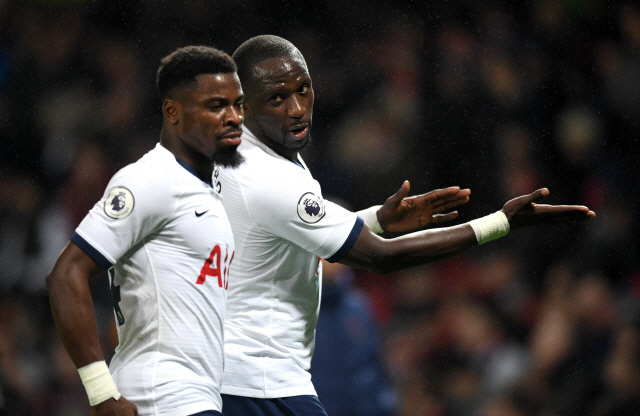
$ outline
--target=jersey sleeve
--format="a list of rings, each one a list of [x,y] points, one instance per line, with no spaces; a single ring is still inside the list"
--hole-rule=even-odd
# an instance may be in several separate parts
[[[323,199],[320,190],[319,184],[315,181],[302,181],[296,182],[290,180],[286,187],[282,186],[263,187],[257,192],[252,192],[248,201],[249,212],[260,229],[289,241],[320,257],[332,262],[337,261],[350,250],[362,230],[363,220],[353,213],[332,202]]]
[[[160,228],[175,208],[175,199],[171,196],[165,180],[148,172],[144,174],[135,169],[130,169],[126,167],[113,177],[107,187],[103,196],[88,213],[77,228],[70,240],[76,244],[102,268],[108,269],[122,257],[129,250],[142,242],[148,236]]]

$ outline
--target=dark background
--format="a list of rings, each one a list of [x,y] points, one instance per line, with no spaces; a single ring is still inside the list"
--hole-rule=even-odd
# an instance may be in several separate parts
[[[0,415],[88,415],[88,406],[78,375],[57,338],[48,307],[44,279],[77,224],[101,195],[110,175],[148,150],[158,141],[162,115],[154,83],[160,59],[178,47],[193,44],[213,45],[231,54],[245,39],[260,34],[276,34],[291,40],[305,55],[316,91],[313,142],[302,154],[327,196],[357,210],[382,202],[409,179],[414,194],[453,185],[472,189],[471,201],[460,209],[456,224],[499,210],[507,200],[544,186],[550,188],[549,204],[585,204],[597,212],[597,219],[586,224],[522,230],[444,262],[384,277],[342,268],[336,272],[340,293],[360,305],[358,319],[348,307],[340,320],[319,328],[315,369],[345,362],[341,376],[311,373],[331,416],[367,414],[359,401],[381,400],[394,415],[479,415],[484,416],[633,415],[640,401],[639,252],[638,140],[640,129],[640,8],[637,1],[572,0],[556,1],[307,1],[22,1],[0,0]],[[354,359],[321,349],[336,344],[340,328],[353,337],[352,349],[364,347],[377,353],[372,362],[355,364],[383,369],[371,385],[381,387],[344,397],[323,392],[327,383],[344,392],[361,378],[349,376]],[[105,276],[94,281],[96,309],[107,358],[117,343]],[[370,322],[375,330],[363,332],[358,322]]]

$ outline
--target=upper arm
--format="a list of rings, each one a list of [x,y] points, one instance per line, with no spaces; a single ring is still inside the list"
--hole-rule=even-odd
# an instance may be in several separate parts
[[[295,178],[285,187],[274,185],[281,182],[272,181],[261,186],[252,187],[251,192],[246,193],[248,210],[251,216],[259,228],[269,234],[289,241],[309,252],[326,259],[337,253],[359,228],[356,227],[357,221],[357,216],[334,203],[324,200],[321,193],[319,184],[314,181]]]
[[[78,226],[72,238],[74,242],[101,266],[106,269],[115,263],[132,248],[144,241],[148,236],[160,228],[173,213],[178,194],[171,191],[178,186],[167,190],[167,179],[156,171],[146,172],[140,166],[130,165],[122,170],[112,178],[102,197],[89,212]]]
[[[52,270],[46,278],[47,287],[51,291],[55,289],[55,285],[64,281],[69,282],[73,280],[80,282],[88,280],[92,276],[98,273],[101,269],[96,262],[73,242],[69,242],[58,258]]]
[[[46,279],[52,313],[59,335],[73,362],[78,368],[104,359],[101,351],[90,289],[88,280],[101,269],[88,255],[73,242],[69,242],[60,255],[56,263]]]

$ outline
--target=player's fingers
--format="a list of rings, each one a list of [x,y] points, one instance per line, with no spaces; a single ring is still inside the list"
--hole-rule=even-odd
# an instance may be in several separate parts
[[[560,205],[556,206],[548,205],[534,205],[534,211],[541,217],[547,219],[545,220],[552,223],[575,222],[588,220],[595,217],[595,213],[585,206],[569,205]]]
[[[456,195],[433,203],[434,212],[441,212],[450,209],[454,207],[465,203],[469,201],[469,196]]]
[[[469,197],[467,195],[466,197],[458,199],[445,203],[444,204],[439,206],[434,209],[434,213],[439,213],[450,210],[451,209],[466,203],[469,201]]]
[[[432,202],[432,206],[438,209],[437,213],[458,205],[463,204],[469,201],[470,190],[462,190],[450,195]]]
[[[558,215],[554,217],[551,222],[554,223],[572,223],[586,221],[593,218],[586,213],[576,212],[572,212],[570,213],[566,213],[562,215]]]
[[[446,188],[434,190],[421,196],[428,201],[434,206],[438,206],[440,205],[459,198],[459,194],[462,192],[459,187],[455,186]]]
[[[544,198],[548,196],[550,191],[546,188],[541,188],[528,195],[525,196],[525,200],[529,203],[535,202]]]
[[[540,212],[545,212],[557,214],[561,215],[566,213],[571,215],[576,214],[586,214],[589,212],[591,212],[588,207],[579,205],[554,205],[538,204],[534,204],[535,211]]]
[[[393,204],[395,206],[399,205],[403,199],[407,196],[410,190],[410,184],[408,180],[405,180],[402,185],[396,193],[389,198],[389,199]]]
[[[452,203],[464,203],[469,201],[469,197],[471,192],[467,189],[468,190],[462,190],[455,194],[445,199],[445,203],[447,204]]]
[[[432,216],[432,223],[438,223],[452,220],[458,217],[458,211],[448,213],[444,214],[437,214]]]

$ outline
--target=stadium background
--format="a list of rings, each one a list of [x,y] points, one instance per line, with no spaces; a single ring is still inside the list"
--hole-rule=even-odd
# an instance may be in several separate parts
[[[291,40],[306,56],[316,91],[313,144],[303,155],[326,194],[357,210],[383,201],[409,178],[413,194],[452,185],[472,188],[471,202],[461,208],[458,223],[495,211],[507,200],[546,185],[551,191],[549,203],[586,203],[599,217],[588,224],[524,230],[441,263],[382,277],[340,268],[326,274],[343,276],[331,289],[348,301],[338,321],[320,322],[316,368],[334,368],[340,373],[313,375],[318,386],[332,385],[335,393],[367,385],[356,393],[321,397],[334,416],[368,414],[366,403],[379,403],[393,415],[480,416],[633,415],[640,406],[639,246],[638,143],[640,128],[640,9],[637,1],[573,0],[535,0],[519,2],[454,0],[441,2],[363,0],[246,1],[0,1],[0,415],[87,415],[86,399],[76,373],[58,339],[48,310],[44,278],[76,225],[101,194],[113,171],[138,158],[158,140],[161,118],[153,81],[160,58],[179,46],[208,43],[231,53],[241,42],[256,34],[273,33]],[[103,278],[93,283],[102,340],[107,356],[116,342],[108,289]],[[326,351],[342,339],[350,339],[350,355]]]

